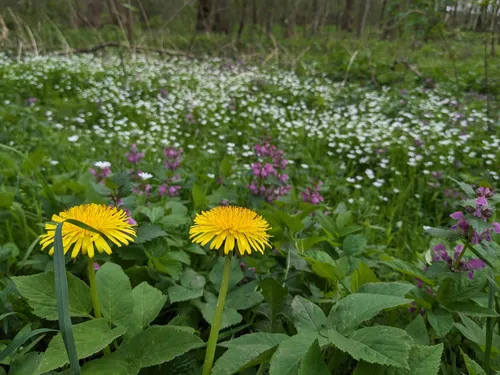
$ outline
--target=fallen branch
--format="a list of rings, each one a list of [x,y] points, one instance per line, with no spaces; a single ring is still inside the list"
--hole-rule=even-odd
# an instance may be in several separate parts
[[[120,43],[114,42],[109,42],[107,43],[100,44],[93,47],[87,48],[68,49],[61,51],[55,51],[51,53],[59,55],[69,54],[88,53],[93,53],[103,49],[112,48],[129,48],[128,46]],[[162,54],[182,56],[190,57],[192,56],[188,53],[181,51],[169,49],[156,48],[152,48],[143,46],[133,46],[134,51],[149,52],[154,52]]]
[[[406,66],[406,67],[420,78],[424,77],[422,75],[422,74],[415,65],[412,64],[405,59],[401,59],[403,60],[396,60],[393,64],[392,68],[394,69],[397,64],[401,64]]]

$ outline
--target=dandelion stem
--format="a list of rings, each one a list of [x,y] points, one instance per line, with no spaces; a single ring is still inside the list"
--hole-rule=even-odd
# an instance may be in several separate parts
[[[94,262],[93,258],[88,257],[88,275],[90,287],[92,301],[93,305],[94,315],[96,319],[102,318],[102,315],[97,291],[95,271],[94,268]],[[110,354],[111,352],[107,345],[104,349],[104,354]]]
[[[218,337],[221,326],[224,308],[228,289],[231,267],[231,256],[226,254],[225,262],[221,284],[217,304],[215,313],[209,337],[202,374],[205,375],[209,375],[213,365]]]

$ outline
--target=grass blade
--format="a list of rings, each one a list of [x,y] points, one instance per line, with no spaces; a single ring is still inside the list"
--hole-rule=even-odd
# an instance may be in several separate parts
[[[10,355],[16,352],[16,350],[31,338],[40,334],[44,334],[50,332],[57,332],[57,330],[51,329],[37,329],[19,337],[13,340],[0,354],[0,361],[2,361]]]
[[[54,247],[54,262],[55,284],[59,322],[59,326],[65,346],[70,364],[74,375],[80,375],[80,369],[73,332],[69,311],[68,288],[68,284],[66,276],[64,251],[62,239],[62,228],[65,222],[61,222],[56,227]]]

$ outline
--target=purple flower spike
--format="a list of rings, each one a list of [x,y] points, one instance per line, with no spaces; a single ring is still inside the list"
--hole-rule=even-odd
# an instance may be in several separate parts
[[[459,211],[456,212],[451,214],[450,217],[454,219],[458,220],[462,219],[464,215],[463,212]]]
[[[496,222],[495,221],[492,225],[493,229],[495,232],[496,233],[500,233],[500,223]]]
[[[93,263],[94,271],[97,271],[101,268],[99,264],[95,262]]]
[[[486,206],[488,205],[488,203],[487,199],[483,196],[480,197],[475,201],[477,205]]]

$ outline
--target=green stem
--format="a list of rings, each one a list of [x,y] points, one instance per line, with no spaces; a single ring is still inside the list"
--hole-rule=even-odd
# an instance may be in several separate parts
[[[214,318],[209,337],[202,374],[205,375],[209,375],[213,365],[218,337],[221,326],[224,308],[228,289],[231,267],[231,256],[227,255],[225,258],[225,262],[221,284]]]
[[[90,287],[92,303],[93,303],[94,316],[98,319],[102,317],[98,295],[96,283],[96,279],[94,267],[94,263],[93,258],[88,257],[88,275]],[[105,355],[111,353],[110,349],[107,345],[104,350]]]
[[[493,325],[494,321],[492,317],[488,317],[486,323],[486,344],[484,357],[483,368],[487,375],[490,373],[490,360],[492,347],[493,331]],[[493,308],[494,298],[494,294],[495,294],[493,286],[490,280],[488,287],[488,308],[491,309]],[[489,268],[490,277],[492,278],[494,277],[493,270]]]

